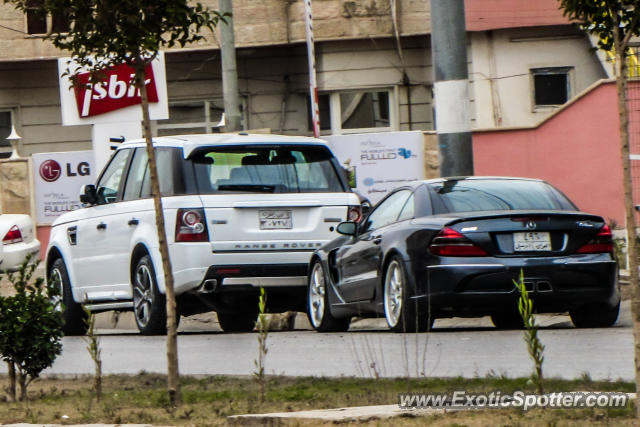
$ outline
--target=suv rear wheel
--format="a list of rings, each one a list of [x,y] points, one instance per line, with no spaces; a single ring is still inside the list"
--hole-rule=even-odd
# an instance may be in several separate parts
[[[144,335],[155,335],[166,334],[166,326],[167,322],[166,311],[166,301],[165,296],[158,291],[154,267],[148,254],[138,260],[135,268],[133,280],[133,289],[134,317],[139,331]]]
[[[217,313],[218,321],[220,326],[224,332],[250,332],[254,329],[258,315],[257,311],[250,311],[252,312],[229,313]]]
[[[491,314],[491,318],[492,322],[497,329],[506,330],[518,330],[524,328],[524,322],[519,312],[515,309],[509,309]]]

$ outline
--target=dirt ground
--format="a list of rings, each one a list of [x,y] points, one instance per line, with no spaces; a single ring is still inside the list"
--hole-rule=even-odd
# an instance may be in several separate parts
[[[64,424],[127,423],[159,425],[210,426],[230,425],[230,415],[303,411],[314,409],[397,404],[398,393],[410,392],[449,393],[453,390],[464,390],[475,393],[488,392],[495,390],[512,393],[516,390],[531,392],[526,378],[516,379],[499,378],[451,379],[424,378],[420,379],[340,379],[268,377],[264,395],[256,380],[250,377],[181,377],[182,405],[174,409],[169,407],[166,389],[166,376],[142,373],[135,375],[106,376],[102,380],[102,399],[96,402],[93,376],[39,378],[29,386],[28,402],[8,402],[5,396],[0,396],[0,423]],[[267,422],[235,421],[233,425],[327,425],[414,426],[425,425],[450,426],[459,425],[478,426],[501,425],[509,426],[566,425],[570,426],[621,425],[634,425],[633,408],[629,405],[621,408],[562,409],[532,410],[513,409],[469,410],[423,416],[410,412],[399,418],[388,419],[346,420],[337,423],[296,419]],[[547,379],[544,387],[548,390],[568,390],[629,391],[633,389],[633,383],[569,381]],[[6,377],[0,376],[0,386],[6,386]]]

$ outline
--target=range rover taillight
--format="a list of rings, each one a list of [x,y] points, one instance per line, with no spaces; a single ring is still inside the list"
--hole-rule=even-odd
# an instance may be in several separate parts
[[[347,221],[360,222],[362,219],[362,211],[361,206],[357,205],[359,206],[350,206],[348,207],[347,216]]]
[[[175,242],[204,242],[209,241],[209,239],[204,209],[200,208],[180,208],[177,212],[175,238]]]
[[[447,227],[441,230],[432,241],[429,249],[432,254],[440,256],[462,256],[466,257],[477,256],[487,256],[486,251],[476,245],[470,240],[456,230]]]
[[[595,238],[579,248],[576,253],[584,254],[605,253],[613,253],[613,246],[612,233],[609,227],[605,224],[599,231]]]

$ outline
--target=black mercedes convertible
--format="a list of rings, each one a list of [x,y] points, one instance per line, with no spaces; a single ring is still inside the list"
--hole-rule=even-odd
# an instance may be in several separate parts
[[[477,317],[489,315],[497,328],[509,329],[522,327],[523,323],[517,308],[518,291],[513,282],[523,270],[525,284],[537,313],[568,312],[575,327],[608,327],[614,325],[619,314],[620,298],[611,231],[602,217],[582,212],[562,193],[544,181],[518,178],[466,177],[421,181],[396,189],[377,204],[362,222],[341,222],[336,230],[342,235],[316,251],[310,261],[308,291],[308,318],[317,331],[347,331],[352,317],[384,317],[393,332],[428,331],[437,317]]]

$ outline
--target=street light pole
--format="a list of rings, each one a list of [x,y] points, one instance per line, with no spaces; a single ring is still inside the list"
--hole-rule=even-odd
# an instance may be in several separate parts
[[[434,91],[436,132],[438,137],[440,172],[441,176],[462,176],[473,175],[473,155],[468,80],[466,32],[464,6],[464,0],[431,0],[431,43],[435,76]]]
[[[230,13],[231,17],[226,17],[227,23],[222,22],[219,27],[221,32],[221,54],[223,91],[225,119],[224,127],[226,132],[234,132],[242,130],[237,70],[236,54],[233,23],[234,19],[232,7],[232,0],[219,0],[219,8],[221,14]]]

